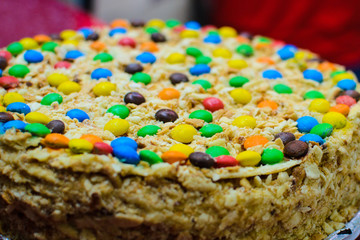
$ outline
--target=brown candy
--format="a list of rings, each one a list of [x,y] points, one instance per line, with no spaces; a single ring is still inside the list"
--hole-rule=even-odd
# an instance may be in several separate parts
[[[14,118],[11,114],[4,112],[0,112],[0,121],[1,123],[5,123],[9,121],[14,120]]]
[[[339,94],[339,96],[343,96],[345,95],[349,96],[353,98],[357,101],[359,101],[360,97],[360,93],[354,90],[346,90],[348,91],[344,91]]]
[[[295,134],[293,134],[289,132],[281,132],[275,135],[275,139],[280,138],[282,141],[284,145],[285,145],[290,142],[295,140],[296,139],[294,135]]]
[[[306,155],[308,151],[308,144],[302,141],[296,140],[295,140],[286,144],[284,148],[284,153],[286,157],[293,158],[297,159],[302,157]]]

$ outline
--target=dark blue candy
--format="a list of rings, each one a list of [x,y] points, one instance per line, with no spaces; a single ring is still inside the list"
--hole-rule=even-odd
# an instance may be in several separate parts
[[[315,69],[308,69],[303,72],[303,77],[306,79],[312,80],[316,81],[320,83],[323,81],[323,76],[321,72]]]
[[[81,28],[77,31],[79,32],[85,37],[83,38],[87,38],[90,34],[92,34],[94,31],[90,28],[83,27],[85,28]]]
[[[199,23],[195,21],[189,21],[185,23],[184,26],[188,29],[192,29],[196,30],[201,28],[201,27],[200,23]]]
[[[337,86],[343,90],[355,90],[356,86],[356,82],[354,80],[348,79],[344,79],[342,80],[337,83]]]
[[[41,52],[34,50],[27,50],[24,55],[24,59],[29,63],[39,63],[39,62],[43,61],[44,58]]]
[[[203,41],[206,43],[210,43],[217,44],[221,43],[221,37],[218,35],[207,35],[209,36],[205,37]]]
[[[90,119],[90,118],[86,112],[82,110],[78,109],[71,109],[73,110],[69,110],[66,114],[66,116],[70,117],[72,119],[76,119],[80,122],[82,122],[86,119]]]
[[[120,28],[120,27],[118,28],[113,28],[111,31],[110,29],[109,36],[111,36],[111,37],[117,34],[124,34],[128,31],[124,28]]]
[[[140,158],[136,151],[132,148],[128,146],[120,145],[118,145],[113,148],[113,153],[120,161],[124,163],[137,165],[140,161]]]
[[[121,137],[114,139],[110,144],[114,149],[117,146],[121,146],[119,145],[131,147],[132,149],[137,150],[138,146],[138,145],[135,140],[131,139],[133,138],[125,137]]]
[[[191,68],[190,68],[189,72],[193,75],[198,76],[204,74],[210,73],[211,69],[208,65],[204,64],[198,64],[196,65]]]
[[[71,50],[67,52],[65,56],[66,59],[76,59],[80,57],[84,56],[84,53],[80,52],[82,51],[76,50]]]
[[[112,76],[112,72],[110,70],[103,68],[97,68],[99,69],[95,69],[91,74],[91,78],[94,79],[99,80],[97,79],[110,77]]]
[[[272,79],[282,78],[283,77],[281,73],[279,71],[272,69],[267,70],[263,71],[262,76],[263,78]]]
[[[143,63],[151,63],[151,64],[155,62],[156,60],[156,58],[152,53],[148,52],[144,52],[140,54],[136,57],[136,61],[137,60]]]
[[[6,122],[3,126],[5,130],[5,131],[10,129],[13,128],[18,129],[22,131],[24,131],[25,127],[27,124],[24,122],[20,120],[14,120]]]
[[[297,121],[297,127],[300,132],[304,132],[306,133],[310,132],[313,127],[319,124],[317,120],[313,117],[309,116],[303,116],[305,117],[300,117]]]
[[[31,113],[31,111],[30,107],[26,104],[21,102],[15,102],[10,104],[9,104],[6,109],[6,111],[22,113],[25,115],[29,113],[30,111]]]
[[[288,47],[284,47],[280,49],[277,52],[277,53],[282,60],[287,60],[293,58],[295,56],[295,52],[291,50],[293,49]]]
[[[299,138],[299,140],[307,143],[310,141],[319,143],[321,145],[325,143],[325,140],[323,139],[319,136],[315,134],[307,134],[303,135],[303,136]]]

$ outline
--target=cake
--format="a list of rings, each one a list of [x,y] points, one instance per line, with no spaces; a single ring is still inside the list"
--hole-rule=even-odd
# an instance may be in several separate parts
[[[199,239],[323,239],[349,221],[359,209],[360,189],[359,87],[355,75],[342,66],[322,59],[314,53],[270,38],[241,33],[230,27],[201,26],[193,21],[182,24],[175,20],[162,21],[156,18],[146,22],[117,19],[108,26],[63,31],[59,34],[39,35],[12,43],[0,50],[1,85],[0,128],[0,214],[1,232],[12,239],[79,239],[84,240],[103,239],[192,240]]]

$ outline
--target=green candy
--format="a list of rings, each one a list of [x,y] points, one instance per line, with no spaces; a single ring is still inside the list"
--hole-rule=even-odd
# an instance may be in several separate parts
[[[111,107],[107,110],[107,113],[112,113],[114,115],[118,116],[123,119],[127,118],[128,117],[130,112],[127,106],[123,105],[115,105]]]
[[[46,136],[46,135],[51,133],[51,131],[45,125],[38,123],[32,123],[25,126],[25,131],[27,131],[31,133],[32,135],[42,137]]]
[[[158,28],[154,27],[147,27],[145,30],[145,32],[149,34],[156,33],[160,32]]]
[[[210,57],[202,55],[202,56],[197,57],[195,61],[197,65],[198,64],[209,64],[212,60]]]
[[[210,30],[209,32],[208,30],[208,35],[219,35],[218,31],[216,30]]]
[[[211,83],[209,81],[202,79],[200,79],[195,81],[191,84],[198,84],[200,85],[206,90],[212,87]]]
[[[254,54],[254,50],[253,50],[252,46],[251,46],[248,44],[243,44],[239,45],[236,49],[236,52],[244,56],[248,57],[253,55]]]
[[[53,52],[55,53],[55,49],[58,45],[59,47],[59,44],[55,42],[49,41],[51,42],[47,42],[43,44],[41,48],[43,52],[44,51]]]
[[[245,77],[241,76],[236,76],[232,78],[229,81],[229,85],[233,87],[242,87],[245,83],[249,82],[249,79]]]
[[[50,105],[54,102],[57,101],[60,105],[63,101],[63,97],[60,94],[56,93],[50,93],[43,97],[43,98],[40,103],[43,105]]]
[[[96,55],[93,59],[95,61],[100,60],[102,62],[108,62],[113,60],[113,58],[110,54],[106,53],[100,53]]]
[[[188,47],[186,50],[186,54],[196,58],[203,55],[203,53],[198,48],[194,47]]]
[[[292,89],[288,86],[283,84],[276,84],[274,87],[274,89],[277,93],[282,94],[289,94],[293,93]]]
[[[283,152],[277,149],[273,148],[265,148],[261,157],[261,163],[265,164],[269,164],[272,165],[280,162],[283,160],[284,156]]]
[[[217,133],[219,133],[223,132],[223,131],[222,127],[216,124],[208,124],[204,126],[199,130],[202,136],[207,137],[211,137]]]
[[[304,96],[304,99],[315,99],[320,98],[325,99],[325,96],[320,92],[315,90],[311,90],[307,92],[306,92]]]
[[[150,83],[151,81],[151,76],[148,74],[140,72],[135,73],[133,76],[132,76],[130,80],[134,81],[134,82],[138,83],[140,82],[145,84],[146,85]]]
[[[199,119],[203,120],[208,123],[212,121],[213,120],[213,116],[212,115],[209,111],[203,110],[197,110],[193,112],[189,115],[190,120],[191,119]]]
[[[266,37],[261,36],[257,38],[258,41],[262,43],[270,43],[273,41],[271,39]]]
[[[331,124],[327,123],[322,123],[313,127],[310,132],[311,134],[315,134],[323,138],[330,136],[333,130],[333,128]]]
[[[208,154],[212,157],[214,158],[219,156],[226,155],[230,155],[229,151],[225,148],[220,146],[213,146],[211,147],[206,150],[206,154]]]
[[[165,24],[166,24],[167,27],[172,28],[173,28],[180,25],[181,23],[181,22],[175,19],[170,19],[168,20],[167,20]]]
[[[7,50],[8,51],[14,56],[15,56],[21,53],[24,49],[21,43],[17,42],[13,42],[15,43],[10,43],[12,44],[8,45]]]
[[[346,73],[346,71],[342,70],[335,70],[337,71],[333,71],[330,76],[331,76],[331,78],[335,77],[337,75],[342,73]]]
[[[28,67],[24,65],[20,64],[15,64],[17,65],[13,65],[9,70],[9,75],[16,77],[21,78],[25,77],[30,71]]]
[[[143,161],[147,162],[151,165],[163,162],[163,161],[155,152],[148,150],[141,150],[139,153],[140,159]]]
[[[151,136],[156,135],[157,133],[161,128],[155,125],[149,125],[145,126],[138,130],[137,135],[141,137],[144,137],[148,135]]]

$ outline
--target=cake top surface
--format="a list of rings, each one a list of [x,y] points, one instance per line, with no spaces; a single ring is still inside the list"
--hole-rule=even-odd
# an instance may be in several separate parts
[[[201,26],[193,21],[182,24],[175,20],[164,21],[155,19],[145,22],[117,19],[104,28],[82,28],[77,31],[65,30],[58,35],[41,35],[22,39],[0,50],[0,88],[1,100],[0,125],[2,150],[15,152],[57,168],[67,168],[77,171],[104,171],[127,174],[167,176],[175,168],[187,169],[192,172],[200,171],[214,181],[225,178],[237,178],[271,174],[287,170],[309,159],[316,162],[326,152],[335,152],[339,145],[351,141],[358,119],[360,94],[355,76],[339,65],[320,59],[316,54],[269,38],[241,33],[230,27]]]

